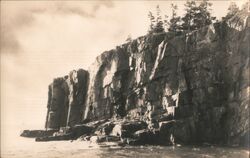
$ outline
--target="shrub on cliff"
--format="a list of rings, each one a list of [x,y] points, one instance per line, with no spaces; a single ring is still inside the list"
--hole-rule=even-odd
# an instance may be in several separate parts
[[[225,15],[225,20],[228,19],[232,18],[235,14],[236,16],[236,14],[239,10],[239,8],[235,2],[231,2],[228,8],[228,12],[226,16]]]

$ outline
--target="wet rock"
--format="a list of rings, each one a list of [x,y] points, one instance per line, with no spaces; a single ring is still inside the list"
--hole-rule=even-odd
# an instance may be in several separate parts
[[[75,126],[71,128],[67,128],[64,130],[60,131],[56,133],[52,136],[39,137],[35,139],[37,140],[35,141],[48,141],[65,140],[74,140],[80,137],[80,136],[92,133],[94,128],[86,125],[75,125]]]
[[[75,139],[85,134],[89,134],[93,132],[94,128],[90,126],[84,125],[75,125],[75,126],[71,128],[69,132],[72,134],[73,138],[75,138]]]
[[[175,143],[182,144],[189,144],[192,140],[194,143],[195,139],[195,132],[196,130],[192,118],[188,118],[187,120],[176,120],[160,122],[160,130],[159,132],[161,140],[165,143],[163,144],[171,144]]]
[[[51,136],[56,132],[58,131],[56,130],[46,130],[48,131],[44,130],[24,130],[20,135],[20,136],[25,137],[33,138],[40,137]]]
[[[38,137],[34,140],[38,142],[55,141],[59,141],[68,140],[72,140],[73,138],[71,134],[69,133],[70,134],[65,134],[56,136],[52,136],[42,137]]]

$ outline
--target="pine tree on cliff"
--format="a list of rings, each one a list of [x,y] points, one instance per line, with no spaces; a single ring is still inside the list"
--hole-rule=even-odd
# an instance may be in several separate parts
[[[193,20],[195,16],[195,12],[197,9],[195,1],[187,1],[186,4],[184,4],[186,8],[185,9],[186,13],[185,13],[184,17],[182,17],[183,24],[181,25],[182,29],[182,30],[186,31],[190,31],[195,29],[194,28]]]
[[[156,20],[156,25],[154,29],[154,32],[158,33],[163,32],[164,32],[163,21],[162,22],[161,11],[159,5],[157,5],[156,10],[156,15],[157,13]]]
[[[169,26],[168,31],[174,33],[175,35],[179,35],[177,34],[181,33],[181,27],[180,23],[181,21],[181,17],[179,16],[177,16],[177,9],[178,9],[177,5],[173,4],[171,4],[172,14],[172,16],[169,22]]]
[[[210,12],[211,12],[211,9],[212,3],[208,2],[210,0],[202,0],[202,1],[199,6],[198,8],[200,12],[196,13],[196,20],[198,21],[194,23],[197,23],[197,28],[200,28],[205,26],[208,25],[212,24],[213,22],[216,18],[217,17],[213,17]]]
[[[168,30],[170,23],[168,20],[169,17],[166,15],[164,15],[163,25],[164,29],[164,30]]]
[[[185,8],[186,13],[182,19],[183,22],[182,27],[181,25],[183,31],[191,31],[196,30],[207,25],[211,24],[214,19],[215,21],[215,17],[212,17],[210,11],[211,10],[210,8],[212,5],[212,3],[209,3],[208,0],[202,0],[198,6],[194,0],[190,0],[192,1],[187,1],[185,5],[186,9]]]
[[[150,22],[149,30],[149,33],[159,33],[164,32],[164,28],[163,24],[164,25],[161,15],[161,11],[159,5],[157,5],[156,10],[156,18],[150,10],[148,15]]]
[[[149,11],[148,15],[149,21],[150,19],[149,33],[152,33],[154,29],[155,22],[155,18],[151,11]]]

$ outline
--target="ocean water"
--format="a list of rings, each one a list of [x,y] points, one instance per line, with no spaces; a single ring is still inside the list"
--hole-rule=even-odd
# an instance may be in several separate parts
[[[1,145],[1,157],[4,158],[69,158],[67,157],[75,158],[121,158],[125,157],[142,158],[201,158],[249,158],[249,150],[241,148],[218,147],[210,146],[203,147],[193,146],[178,146],[174,147],[158,146],[128,146],[122,147],[118,146],[114,143],[110,143],[106,144],[98,145],[94,143],[79,141],[64,141],[42,142],[37,142],[33,139],[20,137],[16,135],[17,137],[11,139],[13,143],[7,142]]]

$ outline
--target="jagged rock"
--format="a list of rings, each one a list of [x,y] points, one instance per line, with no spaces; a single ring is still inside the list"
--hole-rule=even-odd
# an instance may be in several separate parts
[[[112,131],[115,125],[113,122],[107,122],[103,124],[102,124],[96,128],[98,129],[95,130],[95,134],[100,135],[109,135]]]
[[[147,124],[145,122],[139,121],[133,121],[129,122],[121,122],[115,125],[112,131],[111,135],[118,136],[122,137],[120,138],[132,137],[134,133],[135,132],[139,130],[147,128]]]

